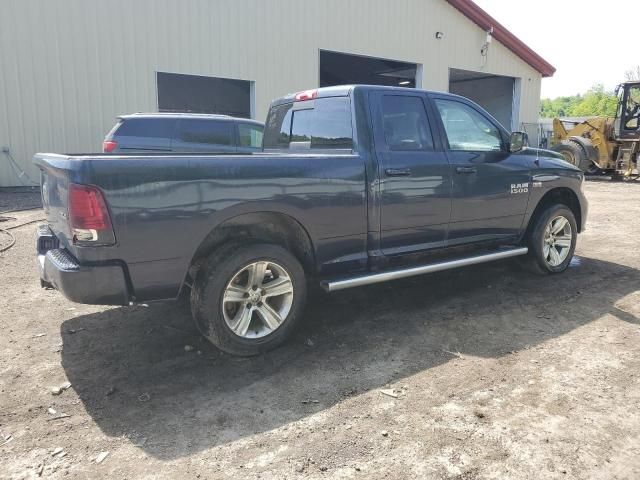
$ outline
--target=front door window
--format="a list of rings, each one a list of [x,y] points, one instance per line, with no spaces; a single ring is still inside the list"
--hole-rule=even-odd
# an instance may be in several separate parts
[[[463,103],[450,100],[437,99],[436,104],[441,117],[448,139],[450,150],[469,151],[502,151],[502,141],[499,130],[482,115],[474,109]]]

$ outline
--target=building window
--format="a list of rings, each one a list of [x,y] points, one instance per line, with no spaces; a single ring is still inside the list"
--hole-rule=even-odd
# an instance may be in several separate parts
[[[172,112],[222,114],[238,117],[251,118],[251,81],[224,78],[181,74],[161,72],[157,72],[158,111],[163,112]]]

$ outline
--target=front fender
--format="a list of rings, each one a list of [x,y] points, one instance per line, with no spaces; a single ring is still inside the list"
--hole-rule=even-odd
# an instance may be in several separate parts
[[[556,158],[544,158],[537,162],[539,167],[533,169],[529,201],[524,220],[524,225],[528,225],[539,206],[553,195],[559,195],[567,201],[575,204],[575,212],[578,222],[578,231],[582,232],[585,228],[588,210],[588,202],[583,192],[584,174],[578,169],[564,161]]]

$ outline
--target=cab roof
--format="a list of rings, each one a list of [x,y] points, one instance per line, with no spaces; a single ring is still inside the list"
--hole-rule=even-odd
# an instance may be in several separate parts
[[[275,106],[283,104],[320,98],[346,96],[350,95],[353,90],[380,90],[400,92],[415,91],[423,92],[431,94],[445,95],[454,97],[458,97],[458,95],[421,89],[396,86],[373,85],[359,84],[351,84],[349,85],[343,85],[327,87],[322,87],[288,94],[272,101],[271,105]],[[305,95],[304,98],[296,98],[300,95]]]

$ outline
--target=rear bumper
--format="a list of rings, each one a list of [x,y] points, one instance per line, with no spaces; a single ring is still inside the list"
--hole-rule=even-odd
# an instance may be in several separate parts
[[[47,226],[39,226],[37,234],[37,259],[42,287],[50,286],[58,290],[68,299],[78,303],[104,305],[128,305],[130,299],[123,267],[119,265],[80,265],[74,257],[65,249],[52,247],[57,247],[57,241]]]

